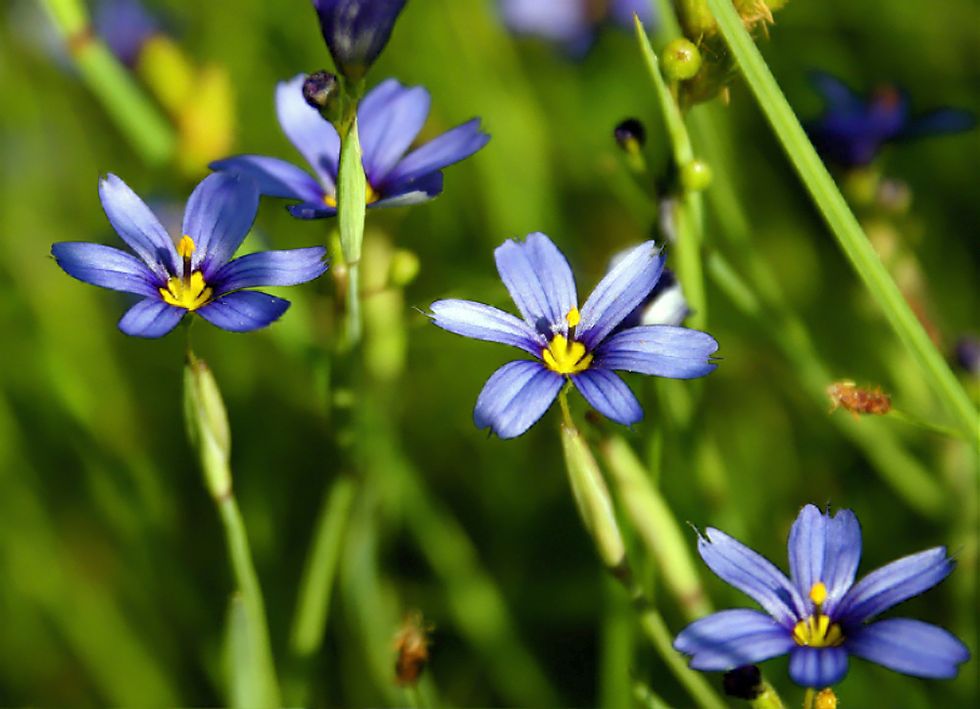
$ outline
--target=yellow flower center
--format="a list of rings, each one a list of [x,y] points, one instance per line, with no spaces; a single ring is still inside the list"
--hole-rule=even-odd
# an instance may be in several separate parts
[[[177,253],[182,258],[184,277],[173,276],[168,279],[166,287],[158,289],[165,303],[191,311],[198,309],[210,301],[212,290],[205,282],[203,274],[199,271],[191,272],[191,257],[196,249],[192,238],[185,234],[177,245]]]
[[[815,607],[815,613],[798,622],[793,630],[793,639],[799,645],[819,648],[840,646],[844,641],[843,632],[839,624],[833,623],[829,617],[821,613],[821,608],[827,597],[827,587],[821,582],[816,582],[811,588],[809,596]]]
[[[591,363],[594,356],[586,353],[586,348],[584,344],[557,333],[546,348],[542,350],[542,358],[547,367],[558,374],[565,375],[578,373],[587,370]],[[574,331],[580,320],[580,314],[577,308],[573,307],[566,316],[569,327],[569,336],[574,339]]]
[[[380,196],[367,179],[365,182],[365,204],[369,205],[377,201],[380,197]],[[325,194],[323,198],[324,204],[333,208],[337,208],[337,202],[336,193],[332,194]]]

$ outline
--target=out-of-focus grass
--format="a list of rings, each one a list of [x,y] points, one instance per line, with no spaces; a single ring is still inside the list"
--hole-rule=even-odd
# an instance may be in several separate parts
[[[116,241],[97,202],[97,176],[111,170],[158,204],[182,203],[193,184],[169,169],[150,169],[141,163],[47,36],[44,16],[20,0],[0,13],[0,595],[0,704],[204,704],[225,698],[221,649],[231,583],[220,530],[185,443],[178,392],[183,345],[177,334],[155,343],[128,339],[114,328],[126,299],[68,279],[47,255],[52,241]],[[484,152],[447,171],[445,195],[425,206],[369,215],[368,227],[419,253],[423,271],[405,295],[411,307],[451,294],[510,307],[493,269],[492,248],[506,238],[546,230],[568,254],[584,292],[600,277],[611,253],[650,234],[654,214],[625,174],[610,133],[617,120],[635,114],[649,125],[651,165],[661,165],[667,152],[652,92],[629,33],[605,32],[585,60],[573,62],[548,45],[511,39],[497,22],[492,3],[473,0],[411,1],[372,77],[424,84],[434,96],[429,136],[477,114],[494,138]],[[703,406],[690,431],[674,430],[657,402],[667,388],[632,378],[648,417],[627,436],[644,455],[655,432],[664,430],[661,487],[679,519],[722,527],[782,564],[787,530],[800,505],[809,501],[853,508],[863,522],[864,570],[934,544],[947,544],[962,560],[952,579],[902,610],[956,631],[976,653],[975,456],[966,446],[889,421],[845,421],[863,429],[884,428],[943,489],[943,514],[926,518],[885,484],[862,452],[805,390],[790,359],[710,282],[708,329],[721,341],[723,362],[702,387]],[[622,684],[599,683],[600,652],[622,652],[611,597],[577,518],[563,475],[554,412],[516,442],[488,439],[471,425],[471,408],[484,379],[511,353],[440,332],[409,309],[409,371],[389,397],[404,453],[445,512],[470,536],[474,563],[498,586],[507,616],[561,704],[584,705],[623,695]],[[265,592],[276,655],[284,659],[301,566],[322,494],[336,473],[312,352],[325,344],[317,329],[329,282],[289,290],[295,309],[271,330],[243,337],[195,326],[195,345],[221,382],[232,422],[236,484]],[[735,86],[729,108],[712,107],[730,169],[730,184],[748,220],[751,249],[773,269],[790,308],[799,314],[832,376],[884,385],[902,408],[928,418],[942,414],[829,237],[744,87]],[[519,703],[523,692],[500,678],[520,658],[498,657],[492,667],[474,648],[474,628],[458,621],[459,607],[480,617],[481,598],[463,605],[440,563],[459,558],[401,523],[372,528],[370,500],[357,507],[350,554],[378,555],[376,569],[345,557],[325,648],[313,661],[314,703],[359,704],[399,701],[382,680],[385,626],[416,606],[436,623],[431,673],[442,699],[459,704]],[[762,51],[799,113],[811,116],[820,108],[804,77],[809,68],[827,68],[859,88],[898,81],[923,109],[952,104],[980,112],[980,12],[974,2],[795,2],[781,12]],[[908,183],[915,199],[899,235],[919,261],[930,314],[948,350],[958,333],[977,328],[978,132],[892,147],[882,158],[883,171]],[[154,3],[193,57],[226,65],[235,83],[242,151],[297,157],[277,127],[272,99],[275,81],[329,64],[309,3],[216,0],[208,3]],[[950,684],[907,679],[857,660],[838,693],[849,706],[969,706],[977,698],[975,660]],[[256,235],[279,248],[319,243],[330,224],[294,221],[271,199],[260,211]],[[686,701],[655,656],[641,648],[628,670],[674,702]],[[707,243],[741,266],[746,259],[724,240],[709,197]],[[739,595],[706,573],[705,582],[718,608],[744,602]],[[778,660],[765,669],[789,701],[796,696]],[[358,601],[384,609],[383,617],[363,617]],[[676,631],[684,620],[667,602],[663,611]]]

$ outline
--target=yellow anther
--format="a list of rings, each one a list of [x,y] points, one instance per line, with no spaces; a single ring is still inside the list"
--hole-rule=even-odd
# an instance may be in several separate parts
[[[206,285],[203,275],[200,271],[196,271],[187,279],[173,276],[169,279],[165,288],[160,288],[159,292],[166,303],[193,311],[208,303],[212,294],[212,289]]]
[[[799,621],[793,629],[793,638],[797,645],[821,648],[840,646],[844,640],[844,636],[839,624],[833,623],[827,615],[818,614]]]
[[[368,180],[366,181],[365,188],[365,204],[369,205],[377,201],[381,197]],[[328,207],[337,208],[337,201],[336,194],[324,194],[323,201]]]
[[[190,259],[196,248],[194,241],[189,235],[184,235],[177,244],[177,254],[183,259]]]
[[[830,688],[826,688],[817,693],[814,703],[814,709],[837,709],[838,705],[838,700],[834,691]]]
[[[810,599],[818,609],[823,605],[826,600],[828,592],[824,583],[818,581],[812,585],[809,594]]]
[[[586,370],[590,366],[593,356],[586,353],[585,345],[579,342],[569,342],[564,335],[556,334],[548,347],[542,350],[542,358],[547,367],[558,374],[565,375],[578,373]]]
[[[574,328],[580,323],[581,317],[580,313],[577,307],[572,307],[566,315],[566,320],[570,328]]]

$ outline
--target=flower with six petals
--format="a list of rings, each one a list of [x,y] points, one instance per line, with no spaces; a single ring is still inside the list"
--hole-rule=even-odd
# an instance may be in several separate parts
[[[766,612],[747,609],[724,610],[693,622],[677,636],[673,647],[691,657],[690,667],[703,671],[725,671],[789,653],[789,675],[799,685],[816,688],[837,684],[847,673],[850,654],[905,674],[928,678],[953,678],[959,664],[969,659],[969,652],[959,640],[942,628],[918,620],[894,618],[868,623],[870,619],[941,582],[955,566],[941,546],[899,559],[854,582],[861,554],[861,530],[856,516],[849,510],[841,510],[833,517],[809,504],[802,509],[791,529],[788,544],[791,579],[765,558],[717,529],[709,528],[698,541],[698,549],[705,562],[721,579],[755,599]]]
[[[685,328],[661,325],[641,326],[615,331],[617,327],[654,289],[663,268],[663,256],[651,240],[631,249],[600,282],[579,310],[574,277],[565,257],[545,234],[533,233],[522,243],[510,239],[494,251],[498,271],[524,320],[486,304],[462,300],[440,300],[432,304],[430,317],[435,325],[458,335],[514,346],[537,358],[533,360],[517,360],[504,365],[491,376],[478,397],[473,419],[479,428],[489,428],[503,439],[521,435],[542,416],[569,379],[592,406],[606,417],[626,425],[638,422],[644,413],[633,394],[614,369],[680,379],[704,376],[716,368],[709,358],[717,349],[717,343],[709,334]]]
[[[181,239],[176,244],[157,218],[139,197],[117,176],[110,174],[99,182],[101,203],[112,226],[135,254],[104,245],[84,242],[63,242],[52,245],[52,254],[65,272],[83,282],[143,297],[129,309],[118,323],[121,330],[128,335],[151,338],[160,337],[171,331],[187,313],[193,312],[224,330],[243,332],[266,326],[280,317],[289,306],[289,301],[263,293],[244,289],[265,286],[296,285],[319,277],[326,269],[324,247],[255,253],[231,259],[250,229],[257,213],[259,195],[251,179],[230,174],[212,174],[195,187],[185,209]]]
[[[442,169],[475,153],[487,143],[489,136],[481,131],[479,119],[473,119],[450,130],[406,155],[428,116],[430,101],[429,93],[422,87],[405,88],[393,78],[378,85],[363,98],[358,109],[358,122],[363,164],[367,181],[366,198],[368,207],[402,206],[428,201],[441,193],[443,182]],[[277,86],[276,103],[279,122],[285,134],[314,170],[315,177],[291,163],[277,158],[257,155],[240,155],[211,163],[211,169],[247,174],[254,179],[263,195],[300,201],[288,207],[293,216],[303,219],[331,217],[336,214],[336,189],[340,148],[340,139],[335,128],[304,100],[302,93],[304,74]]]

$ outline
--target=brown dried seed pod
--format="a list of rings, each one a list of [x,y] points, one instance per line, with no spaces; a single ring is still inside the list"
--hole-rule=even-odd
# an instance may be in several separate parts
[[[873,388],[857,386],[853,381],[844,380],[830,385],[827,389],[827,393],[830,398],[832,406],[830,411],[834,412],[838,408],[844,408],[857,418],[860,414],[883,415],[888,413],[891,409],[890,397],[878,387]]]
[[[407,613],[403,621],[402,626],[395,636],[394,645],[398,653],[395,666],[395,675],[397,684],[401,686],[411,686],[416,684],[429,659],[429,648],[430,642],[429,635],[434,628],[431,624],[425,623],[421,612],[416,610]]]

